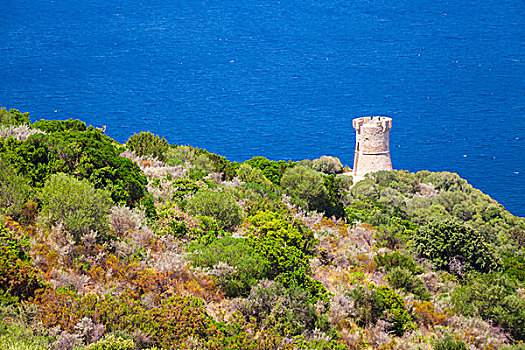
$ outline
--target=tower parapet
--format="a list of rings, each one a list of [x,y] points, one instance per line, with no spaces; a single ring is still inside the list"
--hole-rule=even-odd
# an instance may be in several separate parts
[[[368,173],[383,170],[392,170],[392,166],[389,147],[389,131],[392,126],[392,119],[388,117],[375,116],[373,117],[364,117],[353,119],[353,126],[356,131],[356,143],[353,174],[355,176],[363,176]]]

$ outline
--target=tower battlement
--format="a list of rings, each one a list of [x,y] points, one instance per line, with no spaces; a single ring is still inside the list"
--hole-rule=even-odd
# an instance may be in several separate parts
[[[353,170],[354,176],[363,176],[368,173],[383,170],[392,170],[389,147],[389,131],[392,126],[392,119],[388,117],[376,116],[372,117],[364,117],[353,119],[353,126],[356,131],[356,144],[354,160],[354,168]]]
[[[353,127],[358,133],[363,125],[367,124],[367,126],[376,128],[381,127],[384,133],[390,130],[392,126],[392,119],[388,117],[376,116],[372,117],[365,117],[357,118],[353,120]]]

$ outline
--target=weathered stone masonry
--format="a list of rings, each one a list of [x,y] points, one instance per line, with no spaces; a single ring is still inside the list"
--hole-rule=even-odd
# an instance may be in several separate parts
[[[368,173],[383,170],[392,170],[392,166],[389,148],[389,131],[392,126],[392,118],[384,117],[374,116],[376,117],[367,117],[357,118],[353,120],[353,126],[356,131],[356,146],[355,150],[353,176],[363,176]]]

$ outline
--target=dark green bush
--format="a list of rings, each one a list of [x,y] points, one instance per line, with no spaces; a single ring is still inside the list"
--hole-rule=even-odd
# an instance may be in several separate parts
[[[237,175],[239,180],[247,183],[251,183],[258,184],[265,187],[271,187],[272,183],[266,178],[261,170],[253,167],[245,163],[242,163],[237,171]]]
[[[359,199],[365,201],[370,200],[374,201],[380,199],[380,193],[379,189],[374,180],[370,178],[365,179],[360,181],[354,185],[351,189],[351,194],[355,199]]]
[[[243,222],[243,212],[239,205],[237,204],[233,195],[224,191],[214,191],[207,189],[201,189],[187,200],[186,209],[193,215],[214,217],[216,219],[220,226],[226,230],[232,230],[237,226]]]
[[[511,254],[507,254],[503,260],[503,267],[504,271],[508,276],[517,280],[521,282],[525,282],[525,257]]]
[[[180,201],[188,196],[193,195],[202,187],[194,181],[189,179],[176,179],[172,181],[173,190],[174,188],[173,200]]]
[[[446,191],[453,190],[464,192],[469,186],[466,180],[462,179],[458,174],[444,171],[445,172],[432,172],[424,170],[425,171],[419,171],[416,175],[418,179],[422,182],[428,183],[432,183],[437,189]]]
[[[409,314],[405,308],[405,302],[402,297],[398,295],[395,291],[388,287],[383,285],[374,289],[373,299],[374,305],[373,313],[375,319],[382,318],[386,318],[386,320],[392,323],[392,330],[396,335],[401,336],[407,330],[416,328],[412,322]]]
[[[166,160],[166,154],[169,148],[169,144],[162,136],[162,138],[148,131],[146,132],[141,132],[138,134],[132,134],[126,142],[126,147],[130,150],[141,156],[151,156],[158,159],[162,161]]]
[[[490,320],[500,325],[509,330],[512,336],[517,340],[525,340],[525,300],[519,296],[518,291],[519,284],[504,274],[494,272],[486,274],[474,273],[469,275],[466,285],[455,288],[451,298],[454,303],[455,310],[467,316],[478,316],[484,319]]]
[[[5,161],[22,175],[29,179],[32,185],[36,187],[42,187],[44,183],[51,174],[61,172],[73,175],[79,178],[87,179],[94,184],[96,188],[108,188],[114,201],[132,207],[136,206],[145,193],[145,186],[147,179],[138,166],[129,159],[120,157],[111,139],[97,130],[89,130],[84,132],[78,131],[67,131],[45,135],[46,134],[36,134],[31,136],[24,142],[18,141],[11,138],[0,142],[0,154]]]
[[[389,215],[377,212],[370,216],[366,221],[372,225],[378,225],[378,228],[374,237],[377,242],[377,246],[382,247],[386,247],[390,249],[398,249],[404,246],[413,236],[415,231],[418,227],[416,224],[408,220],[401,219],[392,215],[384,222],[378,222],[382,215],[388,216]]]
[[[405,194],[413,194],[419,192],[420,188],[419,181],[415,174],[400,170],[394,170],[390,171],[382,171],[376,172],[371,175],[377,185],[383,188],[386,187],[397,190],[401,193]]]
[[[313,236],[313,232],[296,224],[295,225],[285,220],[280,214],[271,212],[260,212],[247,220],[250,224],[248,234],[248,241],[259,255],[264,257],[268,263],[268,278],[277,280],[286,287],[296,286],[307,291],[313,297],[312,301],[320,300],[327,301],[327,292],[323,285],[318,281],[313,280],[309,275],[310,271],[309,258],[312,257],[316,241]]]
[[[68,131],[85,131],[88,129],[85,123],[79,120],[70,118],[66,120],[48,120],[42,119],[34,122],[33,127],[48,133],[52,133]]]
[[[63,223],[66,228],[78,241],[82,235],[92,230],[104,233],[107,228],[107,217],[109,210],[113,205],[109,191],[97,189],[87,180],[79,180],[70,175],[59,173],[51,176],[45,184],[41,191],[40,198],[42,205],[42,216],[47,217],[51,225]]]
[[[501,266],[500,260],[491,246],[485,242],[484,237],[470,227],[449,221],[433,223],[419,228],[414,236],[414,247],[420,256],[428,259],[439,269],[455,272],[463,273],[455,268],[451,269],[451,263],[453,259],[462,264],[465,270],[474,270],[482,272],[488,272],[496,270]]]
[[[286,169],[292,166],[291,164],[283,160],[275,161],[268,160],[266,157],[258,156],[244,162],[255,168],[260,169],[265,177],[269,180],[275,184],[279,185],[281,183],[281,179]]]
[[[340,219],[345,217],[344,203],[343,202],[345,197],[348,193],[348,189],[351,184],[351,179],[348,181],[349,178],[345,176],[337,177],[334,175],[328,175],[324,177],[324,185],[326,189],[326,197],[324,201],[320,201],[323,203],[316,208],[314,207],[315,210],[325,213],[325,216],[330,217],[334,216]]]
[[[242,238],[222,237],[208,244],[197,243],[190,246],[191,256],[192,263],[196,266],[214,269],[212,272],[217,278],[227,296],[232,297],[248,295],[251,289],[258,281],[266,276],[266,269],[267,263],[265,259],[255,252],[254,248],[246,243],[246,239]]]
[[[354,300],[355,305],[353,315],[352,315],[357,323],[362,326],[370,326],[374,324],[380,319],[385,320],[392,324],[390,331],[400,336],[407,330],[416,328],[411,319],[409,314],[405,308],[405,300],[389,287],[384,285],[377,287],[372,285],[370,289],[359,286],[346,294]]]

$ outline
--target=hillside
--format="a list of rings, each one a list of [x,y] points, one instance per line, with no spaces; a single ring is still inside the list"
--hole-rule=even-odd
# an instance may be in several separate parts
[[[239,164],[200,148],[171,144],[148,131],[133,135],[122,145],[104,134],[105,129],[93,128],[78,120],[30,122],[29,114],[0,108],[0,349],[438,349],[522,349],[525,338],[525,219],[511,215],[504,207],[452,172],[381,171],[370,175],[354,185],[338,158],[330,157],[299,161],[274,161],[258,156]]]

